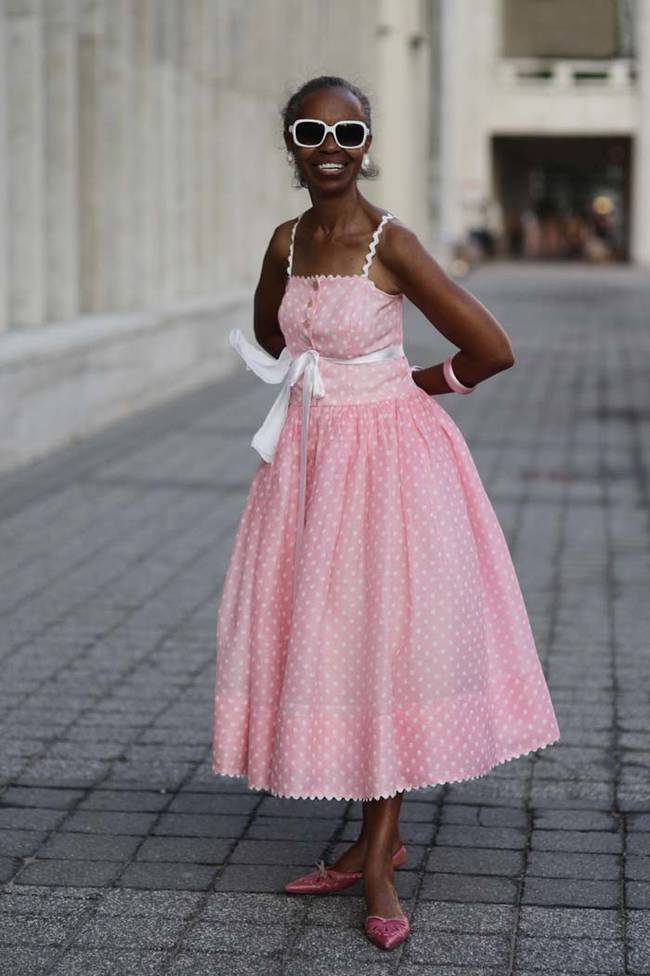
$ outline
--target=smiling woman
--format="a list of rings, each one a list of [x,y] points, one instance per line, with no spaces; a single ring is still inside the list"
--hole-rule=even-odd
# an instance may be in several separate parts
[[[290,99],[283,113],[285,142],[312,207],[276,228],[267,247],[255,296],[255,335],[261,350],[233,329],[231,344],[261,380],[282,385],[278,397],[251,443],[261,456],[236,532],[218,611],[212,770],[217,774],[247,777],[250,787],[286,797],[360,800],[364,821],[358,840],[335,862],[286,883],[287,893],[324,893],[341,890],[362,877],[368,913],[363,927],[369,939],[384,948],[396,947],[410,932],[393,883],[393,872],[407,857],[398,826],[403,791],[480,777],[499,764],[559,740],[559,730],[507,543],[462,433],[433,395],[473,392],[481,381],[514,365],[507,333],[485,307],[448,277],[401,220],[363,198],[357,179],[374,171],[367,155],[373,136],[366,97],[343,79],[326,77],[309,82]],[[443,362],[413,372],[403,350],[403,296],[408,297],[458,348]]]

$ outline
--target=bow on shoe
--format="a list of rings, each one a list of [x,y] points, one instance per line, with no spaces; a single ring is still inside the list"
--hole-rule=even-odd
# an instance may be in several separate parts
[[[320,859],[320,860],[316,862],[318,871],[318,876],[319,880],[327,877],[328,873],[328,869],[325,864],[324,859]]]

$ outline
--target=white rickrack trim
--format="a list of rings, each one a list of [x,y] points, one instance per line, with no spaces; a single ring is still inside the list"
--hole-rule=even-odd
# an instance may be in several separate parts
[[[294,242],[296,229],[299,222],[303,214],[301,214],[295,221],[293,225],[290,242],[290,246],[288,258],[287,273],[290,277],[292,273],[292,266],[294,247]]]
[[[390,798],[403,791],[411,791],[425,789],[443,785],[448,785],[476,780],[485,776],[497,766],[513,760],[534,754],[537,750],[546,748],[560,741],[560,736],[534,748],[498,761],[482,772],[473,776],[449,780],[444,780],[433,783],[425,783],[405,785],[396,788],[390,793],[373,796],[341,796],[322,794],[293,795],[276,792],[269,788],[248,783],[248,789],[256,791],[264,791],[275,797],[291,799],[298,799],[352,801],[367,801]],[[216,775],[220,775],[235,778],[248,778],[245,773],[234,772],[230,773],[222,770],[218,770],[212,767],[212,772]]]
[[[389,212],[383,215],[379,224],[373,234],[360,277],[368,277],[369,269],[375,254],[380,234],[385,223],[391,219],[395,219],[393,214]],[[294,222],[291,235],[287,266],[287,275],[292,277],[292,269],[296,228],[303,214],[301,214]],[[323,278],[354,277],[350,275],[303,275],[302,278]]]
[[[389,219],[394,219],[394,215],[388,212],[383,215],[381,220],[373,235],[361,274],[362,276],[367,277],[369,269],[377,247],[379,236],[384,225]]]

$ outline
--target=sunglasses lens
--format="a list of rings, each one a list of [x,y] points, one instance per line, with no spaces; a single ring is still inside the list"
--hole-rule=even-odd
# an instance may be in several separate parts
[[[299,143],[305,146],[317,146],[323,141],[324,127],[323,123],[316,121],[300,121],[294,128],[294,133],[296,138]]]
[[[338,139],[340,145],[347,148],[358,148],[364,143],[364,127],[360,123],[352,122],[338,123],[336,130]]]

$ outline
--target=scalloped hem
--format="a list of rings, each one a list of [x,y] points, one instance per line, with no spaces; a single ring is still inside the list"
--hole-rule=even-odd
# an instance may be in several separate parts
[[[391,793],[372,796],[341,796],[322,794],[289,794],[276,792],[268,787],[248,784],[248,788],[255,791],[265,791],[278,798],[297,799],[351,801],[357,801],[362,802],[374,800],[391,798],[401,792],[432,788],[436,786],[460,783],[476,780],[485,776],[498,766],[529,755],[546,748],[559,742],[562,736],[557,737],[536,747],[497,761],[481,773],[459,779],[443,780],[437,782],[406,785],[398,787]],[[240,772],[229,772],[218,770],[212,766],[213,775],[248,779],[247,774]]]

